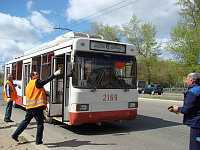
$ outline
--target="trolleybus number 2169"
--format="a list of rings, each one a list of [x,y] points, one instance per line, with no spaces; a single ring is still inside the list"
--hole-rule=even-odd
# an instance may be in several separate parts
[[[45,115],[46,122],[51,122],[53,118],[69,125],[80,125],[86,123],[96,123],[108,121],[125,120],[131,120],[136,118],[137,114],[138,102],[137,79],[137,72],[136,49],[135,45],[112,41],[104,40],[102,36],[98,35],[92,35],[81,33],[70,32],[56,38],[56,39],[24,52],[24,55],[5,63],[5,76],[4,81],[5,83],[7,74],[12,74],[13,82],[19,84],[23,88],[17,89],[18,98],[15,102],[15,105],[26,107],[26,94],[25,89],[30,80],[29,75],[32,72],[38,72],[42,80],[53,74],[57,69],[62,68],[62,74],[44,86],[45,90],[49,92],[48,103]]]
[[[116,94],[103,94],[103,101],[117,101],[118,99],[118,95]]]

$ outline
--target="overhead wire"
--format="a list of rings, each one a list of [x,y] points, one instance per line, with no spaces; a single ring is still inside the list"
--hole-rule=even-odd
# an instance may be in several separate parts
[[[75,25],[70,28],[72,28],[84,23],[92,20],[102,16],[110,13],[117,10],[132,4],[137,2],[141,0],[137,0],[130,3],[124,5],[112,10],[102,14],[93,18],[86,20],[85,19],[89,18],[104,11],[116,6],[128,0],[124,0],[120,2],[110,6],[102,10],[100,10],[100,11],[90,15],[78,21],[73,22],[69,24],[68,24],[62,28],[66,28],[71,25],[75,24]],[[61,31],[56,31],[52,33],[51,34],[44,37],[37,42],[33,44],[41,43],[40,42],[48,38],[50,39],[51,38],[61,33]],[[28,48],[23,49],[25,50]],[[17,0],[20,1],[22,0]],[[78,23],[79,21],[80,23]],[[76,24],[77,22],[78,24]]]
[[[59,17],[61,17],[65,19],[66,21],[66,17],[56,13],[53,11],[53,14]],[[33,7],[40,10],[45,10],[39,7],[34,4],[32,4],[32,8]],[[26,5],[28,3],[21,0],[16,0]]]
[[[122,3],[128,0],[124,0],[120,2],[110,6],[104,9],[97,12],[86,17],[82,19],[81,18],[82,22],[80,20],[79,21],[75,21],[69,24],[68,24],[62,28],[66,28],[70,26],[71,25],[75,24],[74,26],[70,27],[71,28],[72,28],[79,25],[88,22],[86,21],[90,21],[97,18],[112,12],[127,6],[137,2],[141,0],[137,0],[133,2],[127,4],[117,8],[105,13],[91,19],[87,20],[84,20],[95,15],[99,13],[109,9]],[[57,34],[56,34],[57,36],[60,32]],[[81,22],[82,23],[80,23],[77,22]],[[78,24],[77,24],[75,23],[79,23]],[[56,30],[55,32],[57,32]]]
[[[88,16],[77,21],[71,22],[73,23],[68,24],[68,26],[77,22],[81,22],[81,21],[93,16],[104,11],[109,9],[122,3],[128,0],[124,0],[120,2],[110,6],[95,13]]]
[[[6,18],[2,19],[4,18],[0,18],[0,20],[5,20],[13,22],[23,23],[22,22],[18,20],[8,19],[4,19]],[[35,25],[33,26],[44,27],[54,29],[54,27],[48,26]]]
[[[132,4],[137,2],[141,0],[137,0],[135,1],[122,6],[110,11],[100,15],[88,20],[87,21],[90,21],[97,18],[105,15],[117,10]],[[86,21],[85,21],[83,22],[78,24],[71,27],[72,28],[81,24],[85,23]]]
[[[109,9],[122,3],[128,0],[124,0],[120,2],[110,6],[97,12],[86,17],[81,19],[82,20],[75,21],[71,23],[64,26],[63,28],[67,28],[69,26],[78,22],[82,22],[81,21],[87,22],[85,21],[83,21],[86,19],[95,15],[99,13]],[[56,33],[58,34],[54,33],[50,34],[50,39],[51,38],[53,37],[51,36],[52,34],[56,34],[57,35],[61,33],[58,31],[54,31],[59,33]],[[44,40],[42,39],[38,41]],[[46,40],[46,37],[44,37],[45,38]],[[47,38],[48,36],[49,36],[48,34]]]

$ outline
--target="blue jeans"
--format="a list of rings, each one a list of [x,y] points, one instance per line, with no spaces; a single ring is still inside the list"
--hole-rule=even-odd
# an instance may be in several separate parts
[[[28,124],[29,124],[33,117],[34,117],[37,123],[37,129],[36,140],[36,144],[42,141],[43,136],[44,124],[44,120],[43,109],[40,107],[38,108],[29,109],[26,111],[25,120],[22,121],[16,130],[13,134],[12,137],[14,138],[18,138],[18,137],[26,128]]]
[[[10,101],[10,103],[7,103],[6,110],[5,114],[4,121],[8,121],[12,119],[9,118],[11,118],[12,110],[13,101]]]

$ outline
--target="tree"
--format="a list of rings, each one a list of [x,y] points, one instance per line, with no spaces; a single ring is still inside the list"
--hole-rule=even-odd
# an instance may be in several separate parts
[[[191,72],[199,72],[198,60],[199,58],[200,42],[200,1],[198,0],[179,0],[176,4],[181,6],[181,10],[180,10],[179,14],[182,18],[178,22],[176,27],[172,28],[171,33],[171,40],[168,44],[168,50],[172,52],[175,56],[175,60],[180,63],[181,66],[184,66],[184,70],[183,75],[184,76]]]
[[[108,24],[104,25],[103,23],[93,23],[91,29],[91,31],[89,31],[90,33],[99,35],[103,36],[105,40],[116,41],[120,42],[121,40],[122,35],[121,32],[120,28],[117,25],[113,26],[109,26]]]
[[[123,27],[123,34],[126,41],[136,46],[137,53],[139,54],[138,57],[139,62],[142,64],[142,67],[138,67],[141,69],[138,69],[138,75],[142,75],[142,73],[144,77],[148,82],[149,85],[151,83],[152,75],[152,70],[154,66],[158,59],[158,56],[161,55],[160,44],[159,46],[158,42],[155,37],[157,32],[156,29],[156,27],[150,23],[140,25],[140,21],[137,18],[135,14],[134,14],[129,22],[122,25]]]
[[[157,64],[154,69],[155,70],[157,70],[156,74],[154,74],[153,79],[155,83],[158,83],[164,86],[165,87],[170,87],[172,85],[176,85],[177,81],[180,81],[182,84],[183,78],[183,76],[181,76],[183,68],[182,70],[182,68],[178,63],[172,60],[159,60],[157,63]]]

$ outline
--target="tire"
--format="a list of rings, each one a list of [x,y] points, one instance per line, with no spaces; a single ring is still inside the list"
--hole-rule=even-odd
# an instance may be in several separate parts
[[[151,91],[151,94],[154,95],[155,95],[155,91]]]
[[[158,95],[161,95],[161,92],[159,92]]]

